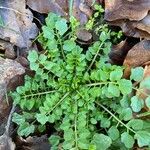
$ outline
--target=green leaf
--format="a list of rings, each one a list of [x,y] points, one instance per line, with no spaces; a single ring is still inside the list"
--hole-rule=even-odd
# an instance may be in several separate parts
[[[75,48],[76,44],[73,40],[67,40],[65,41],[64,42],[63,49],[69,52],[70,51],[71,51]]]
[[[62,147],[63,145],[64,150],[71,150],[72,146],[73,148],[74,143],[75,142],[71,140],[69,141],[64,141]]]
[[[140,88],[146,88],[150,89],[150,77],[148,77],[146,78],[140,82]]]
[[[88,150],[96,150],[96,146],[92,144],[91,143]]]
[[[94,6],[95,10],[96,10],[102,13],[103,11],[104,13],[104,10],[101,5],[95,4]]]
[[[119,87],[120,90],[123,95],[127,95],[127,94],[131,93],[132,89],[132,85],[131,81],[124,79],[120,79],[122,80],[118,81]]]
[[[26,136],[26,137],[30,135],[32,133],[34,133],[35,127],[35,126],[26,122],[25,122],[19,126],[18,130],[18,134],[21,136]]]
[[[120,118],[123,118],[123,120],[127,121],[131,119],[133,117],[131,108],[124,108],[126,109],[121,109]]]
[[[86,59],[89,61],[93,60],[92,59],[92,55],[90,51],[88,50],[86,53]]]
[[[120,96],[120,92],[119,88],[115,85],[111,83],[108,85],[108,92],[110,93],[115,97],[119,97]]]
[[[43,37],[49,39],[49,40],[53,40],[54,38],[54,31],[48,27],[47,26],[43,26],[42,28],[43,32]]]
[[[139,147],[148,146],[150,145],[150,132],[144,131],[137,131],[134,137],[136,140],[137,138],[137,140]]]
[[[117,69],[113,71],[110,73],[110,80],[112,81],[116,81],[120,80],[123,74],[123,71],[121,69]]]
[[[133,128],[135,130],[139,130],[143,129],[143,120],[137,119],[134,119],[130,120],[127,124],[128,126]]]
[[[38,131],[41,133],[45,131],[46,129],[46,125],[38,125]]]
[[[108,131],[108,135],[110,136],[112,140],[114,140],[118,139],[120,134],[119,135],[119,131],[116,126],[112,126]]]
[[[102,128],[109,128],[110,124],[110,120],[109,120],[106,118],[102,118],[101,120],[101,124],[100,124]]]
[[[68,29],[67,24],[67,20],[65,19],[60,19],[62,20],[58,20],[55,24],[56,29],[58,30],[60,35],[62,36]]]
[[[109,75],[108,72],[105,71],[100,69],[99,72],[101,81],[102,80],[103,81],[107,81],[109,79]]]
[[[51,114],[50,116],[49,114],[48,120],[50,123],[54,123],[56,118],[55,119],[55,114]]]
[[[19,125],[24,123],[25,122],[25,118],[23,116],[16,113],[14,113],[12,119],[12,121]]]
[[[38,122],[39,122],[43,125],[48,121],[48,117],[44,114],[36,114],[36,118]]]
[[[26,107],[29,111],[30,110],[34,107],[35,101],[35,99],[29,99],[31,100],[27,100],[26,103]]]
[[[69,129],[68,130],[64,132],[64,137],[65,141],[69,141],[74,139],[74,133],[72,129],[71,128]]]
[[[51,68],[54,67],[55,63],[49,61],[45,61],[45,66],[44,64],[45,69],[49,70],[53,69]]]
[[[109,37],[106,32],[102,31],[100,35],[100,41],[105,42],[108,38],[109,40]]]
[[[59,144],[60,140],[60,136],[54,135],[52,135],[49,139],[50,142],[52,146],[57,146]]]
[[[39,69],[39,64],[35,63],[36,62],[31,62],[30,65],[30,69],[36,71]]]
[[[87,129],[80,128],[81,131],[78,132],[80,132],[79,137],[82,139],[90,137],[91,134],[89,130]]]
[[[127,148],[132,148],[134,144],[134,138],[127,132],[125,132],[121,134],[121,140],[125,145]]]
[[[53,13],[50,12],[48,15],[48,17],[46,19],[46,25],[49,27],[47,28],[53,29],[55,26],[55,22],[60,18],[57,14]]]
[[[127,95],[123,96],[123,97],[120,101],[121,107],[126,108],[130,107],[129,106],[129,99]]]
[[[29,51],[29,53],[28,57],[27,57],[30,62],[36,62],[38,59],[38,55],[37,51],[33,50],[31,51]]]
[[[92,124],[97,124],[97,120],[95,118],[91,118],[90,120]]]
[[[22,86],[20,86],[16,88],[17,93],[21,94],[20,95],[25,93],[25,88]]]
[[[131,99],[131,107],[134,112],[140,112],[140,111],[142,108],[143,107],[142,100],[138,99],[137,96],[133,96]]]
[[[79,101],[78,99],[78,105],[79,107],[83,107],[84,103],[84,100],[80,99]]]
[[[78,143],[78,147],[81,149],[88,149],[89,145],[89,141],[87,139],[83,138],[84,139],[80,138],[77,140],[79,140]]]
[[[131,69],[131,73],[130,80],[133,80],[138,82],[142,80],[143,79],[144,71],[143,67],[138,67]]]
[[[53,40],[48,40],[46,44],[47,47],[49,52],[50,52],[50,57],[53,57],[57,55],[58,56],[59,56],[58,49],[57,45],[58,47],[57,43],[58,45],[58,40],[57,42],[54,38]]]
[[[42,64],[44,64],[47,59],[47,56],[43,54],[40,54],[39,58],[39,62]]]
[[[106,150],[111,146],[112,142],[112,141],[110,137],[103,134],[98,134],[96,133],[93,137],[92,143],[96,145],[96,150]]]
[[[146,106],[149,108],[150,108],[150,96],[148,96],[145,101]]]

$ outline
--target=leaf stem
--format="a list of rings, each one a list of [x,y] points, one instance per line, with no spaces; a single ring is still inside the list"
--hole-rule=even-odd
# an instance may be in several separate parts
[[[104,106],[101,104],[97,102],[95,103],[100,106],[102,108],[108,113],[116,120],[125,127],[129,130],[134,133],[136,133],[136,132],[124,123],[111,112]]]
[[[86,72],[88,72],[90,70],[94,63],[96,59],[101,48],[103,44],[103,42],[102,42],[99,47],[99,48],[96,53],[93,59],[92,60],[92,61],[88,68]]]
[[[76,149],[78,149],[78,145],[77,138],[78,140],[77,133],[77,116],[75,116],[74,129],[75,127],[75,143],[76,147],[75,145]]]
[[[59,42],[62,55],[62,56],[65,61],[65,57],[66,58],[63,50],[63,46],[62,43],[61,38],[58,32],[56,32],[56,35],[58,39],[58,43]]]
[[[136,91],[141,93],[145,95],[146,96],[150,96],[150,95],[143,91],[143,89],[139,89],[134,87],[131,88],[135,90],[136,90]]]
[[[56,104],[47,114],[51,113],[63,100],[71,93],[69,92],[67,92]]]
[[[36,96],[41,95],[43,95],[56,92],[58,90],[54,90],[52,91],[40,92],[39,93],[31,94],[23,96],[24,98]]]
[[[92,86],[105,85],[110,83],[114,84],[118,84],[115,82],[113,82],[109,81],[111,82],[107,81],[105,82],[100,82],[94,83],[86,84],[86,86]]]
[[[137,115],[135,116],[139,118],[142,117],[149,116],[150,115],[150,111],[149,112],[145,112]]]

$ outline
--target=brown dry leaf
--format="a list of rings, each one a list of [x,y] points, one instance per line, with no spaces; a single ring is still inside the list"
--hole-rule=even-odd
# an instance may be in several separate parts
[[[0,39],[0,53],[5,53],[5,57],[7,58],[14,59],[16,56],[16,54],[13,47],[13,43],[12,45],[11,43]]]
[[[82,0],[74,0],[73,3],[73,8],[72,12],[73,16],[74,16],[80,21],[81,25],[85,24],[88,20],[88,18],[92,15],[92,11],[90,7],[91,6],[89,6],[85,3],[82,2]]]
[[[150,20],[146,19],[146,22],[142,21],[149,17],[149,15],[147,16],[142,20],[137,22],[138,21],[132,21],[126,20],[126,21],[122,19],[122,20],[113,21],[111,22],[107,22],[111,25],[116,26],[120,26],[124,34],[127,36],[138,38],[143,38],[149,40],[150,40],[150,28],[149,30],[150,25],[148,25],[149,21]]]
[[[107,22],[111,25],[120,26],[125,34],[125,35],[133,37],[140,38],[150,39],[150,15],[148,12],[150,9],[150,1],[148,0],[142,0],[136,1],[138,0],[133,0],[133,2],[130,2],[126,0],[111,0],[113,1],[106,0],[105,3],[105,19],[110,22]]]
[[[27,0],[27,5],[32,9],[38,12],[42,13],[46,13],[52,12],[62,16],[69,17],[69,9],[70,5],[68,1],[66,0],[62,1],[62,0],[31,0]],[[72,15],[76,17],[80,22],[82,24],[86,23],[87,22],[89,17],[92,15],[93,11],[91,8],[91,6],[93,3],[93,2],[89,0],[85,0],[83,3],[83,0],[74,0],[73,2]],[[100,1],[96,0],[97,3],[100,3],[98,2]]]
[[[105,0],[105,18],[107,21],[111,21],[123,19],[136,20],[140,20],[144,18],[147,14],[150,9],[150,1],[148,0],[137,0],[139,1],[135,0],[131,1],[123,0]]]
[[[24,139],[21,137],[17,137],[16,146],[16,147],[21,149],[22,150],[49,150],[50,148],[50,144],[49,144],[47,135],[43,135],[39,137],[35,136],[31,137],[30,135],[28,138]]]
[[[139,32],[139,36],[136,37],[139,37],[149,39],[150,39],[150,13],[140,21],[136,22],[132,22],[131,24],[134,29],[135,29],[138,34]]]
[[[0,150],[15,150],[15,145],[13,141],[12,140],[9,135],[11,124],[11,119],[13,114],[15,110],[15,105],[13,105],[9,114],[5,128],[4,132],[2,136],[0,136]]]
[[[128,21],[130,20],[124,21],[125,20],[115,21],[110,23],[111,25],[120,26],[125,34],[128,36],[131,36],[137,38],[141,38],[150,39],[150,14],[148,14],[145,18],[140,21],[136,22],[138,21]]]
[[[19,0],[21,1],[15,0],[3,0],[2,2],[1,0],[0,11],[1,17],[4,23],[4,27],[0,27],[0,31],[1,39],[3,39],[9,41],[15,45],[16,45],[21,48],[27,48],[31,46],[31,40],[35,38],[37,36],[38,32],[37,26],[33,23],[32,24],[33,16],[30,10],[25,8],[26,7],[25,0]]]
[[[85,29],[79,28],[76,33],[78,40],[79,43],[84,44],[90,44],[92,40],[92,34],[88,31]]]
[[[63,0],[27,0],[27,5],[32,9],[38,12],[42,13],[46,13],[46,14],[50,12],[53,12],[59,15],[63,16],[67,16],[68,15],[67,11],[68,13],[68,1],[66,0],[61,1]]]
[[[25,73],[25,69],[18,63],[15,61],[8,59],[4,59],[0,57],[0,126],[2,122],[3,123],[4,120],[6,116],[7,116],[10,109],[10,105],[8,105],[8,102],[3,98],[7,98],[7,94],[6,96],[7,90],[12,90],[16,88],[20,83],[21,85],[20,80],[21,76]]]
[[[1,136],[0,137],[0,150],[15,150],[15,145],[13,141],[12,143],[12,139],[8,136],[5,134]]]
[[[135,43],[131,40],[130,42],[130,39],[125,39],[127,40],[122,41],[118,44],[117,45],[113,45],[110,54],[109,52],[109,57],[111,61],[111,63],[119,65],[122,65],[126,56],[128,52],[134,45]]]
[[[128,53],[124,61],[123,65],[125,66],[124,77],[129,77],[131,69],[132,68],[143,65],[145,63],[150,60],[150,40],[144,40],[140,42],[133,47]]]

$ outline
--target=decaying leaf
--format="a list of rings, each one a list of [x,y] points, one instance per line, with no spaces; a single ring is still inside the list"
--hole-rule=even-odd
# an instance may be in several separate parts
[[[11,123],[12,114],[14,113],[15,109],[15,105],[13,105],[10,112],[8,117],[7,124],[6,124],[4,132],[2,136],[0,136],[0,150],[15,150],[15,145],[13,141],[12,140],[9,135]]]
[[[88,31],[85,29],[79,28],[76,33],[78,40],[79,43],[84,44],[90,44],[92,40],[92,34]]]
[[[50,144],[49,144],[47,135],[43,135],[39,137],[35,136],[31,137],[30,135],[28,138],[24,139],[21,137],[17,137],[16,146],[16,147],[21,149],[24,150],[49,150],[50,148]]]
[[[122,65],[127,54],[130,49],[134,46],[135,42],[132,41],[134,40],[127,39],[123,41],[122,41],[118,44],[117,45],[113,45],[110,54],[109,52],[109,57],[111,61],[111,63],[119,65]]]
[[[20,83],[19,81],[21,77],[25,72],[25,70],[20,64],[15,61],[8,59],[4,59],[0,57],[0,118],[1,122],[0,120],[0,126],[2,122],[3,124],[3,118],[4,120],[6,116],[7,116],[10,109],[10,106],[9,106],[7,101],[3,99],[6,99],[7,97],[7,93],[6,95],[8,88],[10,91],[10,89],[12,90],[16,88]]]
[[[131,1],[123,0],[116,0],[108,1],[110,0],[105,0],[105,20],[111,25],[120,26],[125,34],[125,35],[133,37],[140,38],[150,39],[150,17],[148,11],[149,13],[150,7],[150,1],[148,0],[135,0]]]
[[[5,55],[6,58],[14,59],[16,56],[16,54],[13,47],[13,43],[12,45],[11,43],[0,39],[0,53],[6,54]]]
[[[131,1],[123,0],[105,0],[105,18],[107,21],[111,21],[123,19],[135,20],[139,20],[138,21],[143,19],[147,14],[150,9],[150,1],[148,0],[135,0]]]
[[[12,143],[12,139],[8,136],[5,134],[1,136],[0,137],[0,150],[15,150],[15,145],[13,141]]]
[[[25,0],[17,1],[19,0],[3,0],[1,1],[0,2],[0,13],[4,23],[4,26],[0,26],[0,31],[1,39],[3,39],[9,41],[15,45],[21,48],[27,48],[31,46],[31,40],[35,38],[38,33],[38,31],[37,27],[33,22],[32,24],[33,16],[30,10],[25,8],[26,7]]]
[[[92,7],[94,3],[101,3],[97,0],[93,1],[87,0],[89,1],[77,0],[73,0],[71,4],[71,1],[63,0],[65,1],[59,0],[27,0],[27,5],[32,9],[36,11],[42,13],[44,13],[49,14],[47,13],[52,12],[65,17],[68,18],[70,14],[77,18],[80,22],[82,24],[87,23],[89,16],[90,18],[93,12]]]
[[[123,65],[125,66],[124,77],[129,77],[131,68],[137,67],[138,66],[142,66],[142,65],[150,60],[150,40],[144,40],[140,42],[133,47],[128,53],[124,61]]]
[[[67,16],[68,15],[67,11],[68,13],[68,1],[66,0],[61,1],[63,0],[27,0],[27,5],[32,9],[35,11],[42,13],[46,13],[46,14],[50,12],[53,12],[59,15],[63,16]]]

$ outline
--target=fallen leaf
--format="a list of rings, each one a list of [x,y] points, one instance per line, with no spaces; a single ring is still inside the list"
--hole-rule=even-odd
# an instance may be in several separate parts
[[[9,42],[2,40],[0,40],[0,51],[1,51],[5,53],[5,57],[7,58],[14,59],[16,56],[16,54],[13,47],[13,46],[14,45]]]
[[[132,68],[139,66],[143,66],[142,65],[150,60],[150,40],[144,40],[142,41],[137,44],[132,48],[129,51],[124,61],[123,65],[125,66],[124,77],[127,77],[125,78],[129,77],[131,69]]]
[[[21,48],[29,48],[33,42],[30,41],[36,37],[38,33],[38,29],[36,25],[33,22],[32,24],[33,18],[33,16],[30,10],[26,8],[25,0],[17,1],[19,0],[4,0],[6,1],[1,1],[0,9],[0,13],[3,21],[4,22],[4,26],[0,26],[0,31],[1,39],[6,39],[12,43],[13,44]]]
[[[141,38],[150,39],[150,15],[148,12],[150,9],[150,1],[148,0],[140,0],[138,1],[134,0],[131,2],[132,1],[119,0],[115,0],[111,1],[107,0],[105,2],[105,19],[110,25],[119,26],[120,26],[122,30],[125,35],[137,38]]]
[[[76,33],[78,40],[79,43],[86,44],[90,44],[92,40],[92,34],[88,31],[85,29],[79,28]]]
[[[66,0],[61,1],[63,0],[27,0],[27,4],[32,10],[42,13],[44,13],[48,14],[49,12],[53,12],[59,15],[63,16],[67,16],[68,14],[68,1]]]
[[[20,83],[21,85],[20,79],[22,74],[23,75],[25,72],[25,70],[20,64],[13,60],[8,59],[4,59],[0,57],[0,120],[1,118],[0,124],[3,123],[3,118],[4,120],[6,116],[7,116],[10,109],[10,106],[9,106],[7,101],[3,99],[5,99],[7,98],[7,94],[6,94],[8,90],[12,90],[16,88]]]
[[[13,141],[12,143],[12,139],[8,136],[6,134],[2,134],[4,135],[0,136],[0,150],[15,150],[15,145]]]
[[[131,1],[123,0],[105,0],[105,18],[107,21],[111,21],[123,19],[136,20],[140,20],[144,18],[147,14],[150,9],[150,1],[148,0],[137,0],[139,1],[135,0]]]
[[[109,57],[111,61],[111,63],[118,65],[122,65],[127,54],[130,49],[134,46],[135,42],[129,38],[125,40],[120,42],[119,44],[115,45],[113,45],[111,50],[109,54]]]
[[[39,137],[35,136],[31,137],[30,135],[29,137],[25,139],[21,137],[17,137],[16,146],[16,147],[21,149],[24,150],[44,150],[42,149],[47,150],[51,149],[50,148],[50,144],[49,144],[47,135],[43,135]]]

